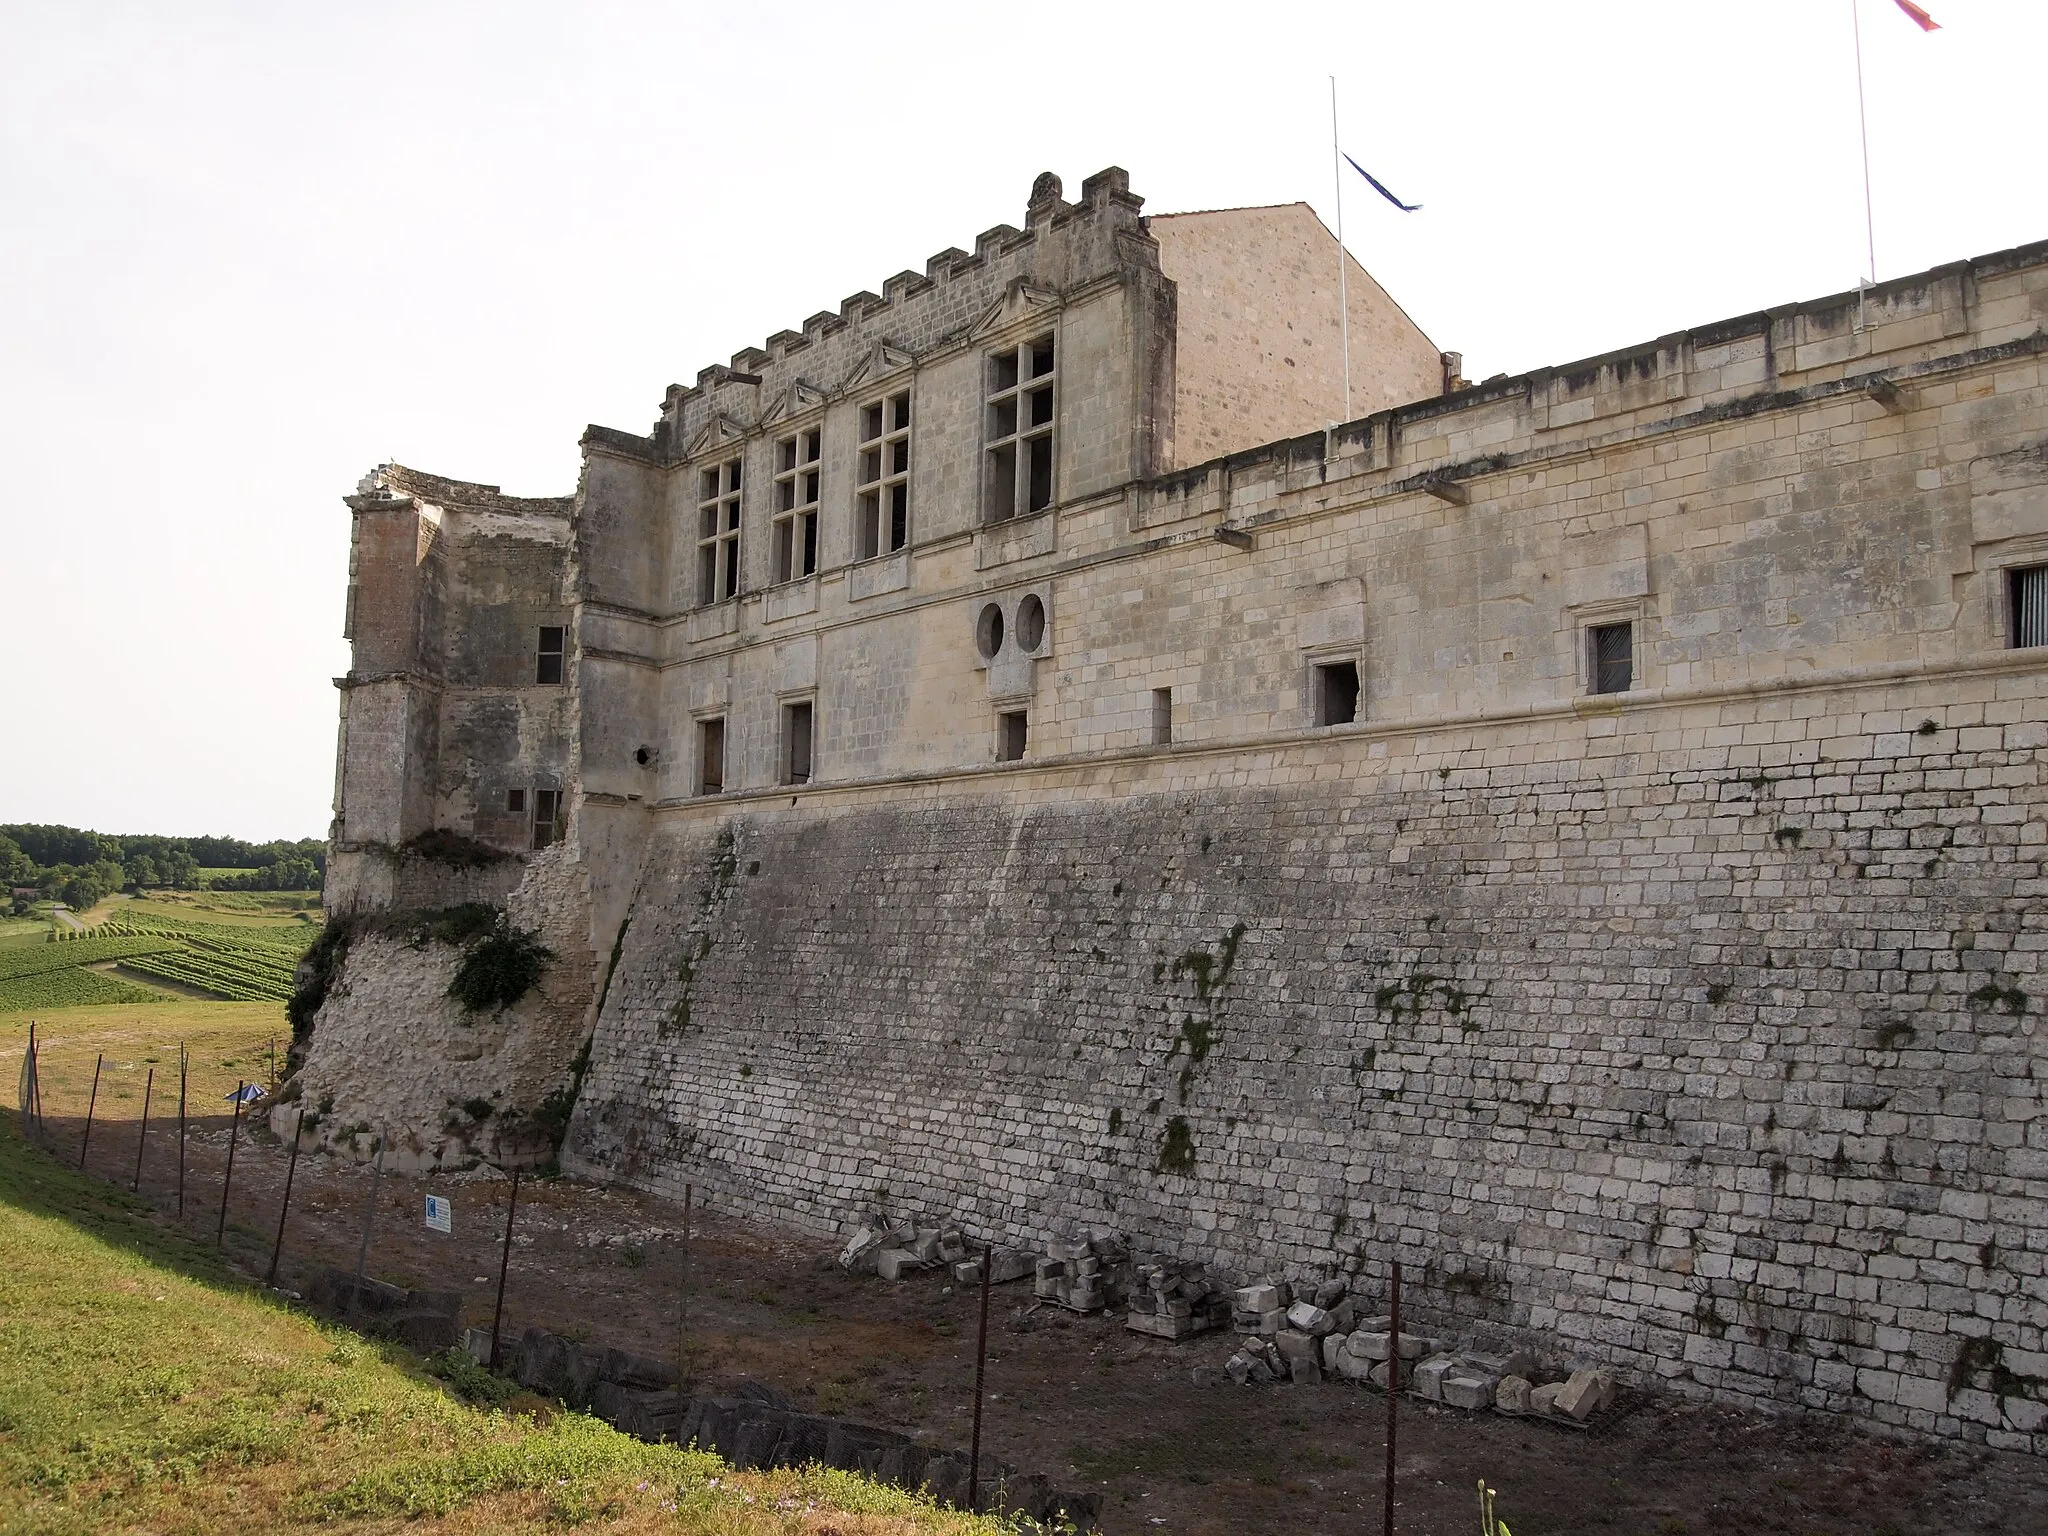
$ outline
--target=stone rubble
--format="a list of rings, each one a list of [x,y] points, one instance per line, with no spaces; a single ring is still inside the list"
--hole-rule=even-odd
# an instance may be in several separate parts
[[[1576,1364],[1563,1378],[1537,1383],[1546,1372],[1536,1353],[1525,1347],[1497,1348],[1404,1331],[1395,1339],[1390,1314],[1365,1314],[1341,1277],[1298,1290],[1284,1279],[1227,1289],[1201,1265],[1164,1262],[1144,1255],[1134,1258],[1122,1234],[1104,1231],[1084,1238],[1050,1240],[1039,1255],[1016,1247],[995,1250],[992,1284],[1031,1277],[1036,1307],[1050,1303],[1085,1315],[1125,1306],[1127,1330],[1175,1342],[1230,1326],[1240,1338],[1222,1373],[1241,1387],[1279,1382],[1310,1386],[1332,1378],[1387,1389],[1392,1358],[1402,1361],[1404,1391],[1426,1401],[1464,1410],[1545,1417],[1582,1426],[1614,1402],[1617,1384],[1611,1369]],[[979,1285],[982,1262],[955,1224],[927,1228],[870,1216],[857,1225],[837,1258],[842,1267],[893,1281],[944,1264],[956,1285]],[[1213,1368],[1198,1368],[1198,1375],[1214,1381]]]
[[[1534,1384],[1545,1372],[1536,1354],[1527,1348],[1491,1349],[1478,1342],[1463,1348],[1447,1338],[1402,1332],[1397,1341],[1387,1315],[1360,1316],[1341,1279],[1323,1283],[1310,1299],[1298,1299],[1286,1282],[1245,1285],[1234,1292],[1231,1315],[1241,1341],[1223,1369],[1228,1380],[1246,1386],[1284,1381],[1299,1385],[1337,1379],[1387,1388],[1392,1357],[1403,1361],[1403,1390],[1426,1401],[1473,1412],[1492,1408],[1506,1414],[1528,1414],[1583,1425],[1614,1402],[1617,1388],[1612,1370],[1578,1365],[1563,1379]]]

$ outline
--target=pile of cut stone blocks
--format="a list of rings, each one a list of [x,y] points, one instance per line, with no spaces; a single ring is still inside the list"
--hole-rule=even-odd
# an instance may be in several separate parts
[[[1390,1315],[1360,1316],[1341,1279],[1323,1282],[1309,1299],[1297,1299],[1286,1282],[1247,1286],[1234,1293],[1233,1319],[1238,1332],[1245,1336],[1224,1367],[1228,1378],[1244,1386],[1279,1381],[1310,1385],[1331,1377],[1387,1388],[1395,1359],[1400,1362],[1402,1387],[1412,1396],[1466,1410],[1496,1409],[1582,1425],[1614,1401],[1616,1386],[1612,1371],[1594,1367],[1575,1368],[1565,1380],[1535,1385],[1543,1371],[1534,1353],[1523,1348],[1500,1352],[1477,1348],[1460,1349],[1446,1339],[1402,1332],[1396,1339]]]
[[[872,1216],[861,1223],[839,1254],[837,1262],[850,1273],[875,1273],[887,1280],[899,1280],[912,1273],[966,1260],[969,1248],[958,1226],[950,1224],[922,1227],[909,1222],[888,1223]]]
[[[1094,1313],[1120,1304],[1131,1284],[1130,1252],[1120,1233],[1100,1232],[1087,1239],[1055,1240],[1048,1243],[1046,1253],[1036,1261],[1034,1277],[1034,1297],[1082,1313]]]
[[[1134,1268],[1134,1283],[1129,1294],[1126,1327],[1130,1331],[1175,1341],[1230,1325],[1233,1311],[1231,1293],[1214,1283],[1202,1268],[1140,1261]]]

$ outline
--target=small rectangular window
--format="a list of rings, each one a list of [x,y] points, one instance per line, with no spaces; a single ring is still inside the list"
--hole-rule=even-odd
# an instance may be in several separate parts
[[[558,841],[561,834],[561,791],[548,789],[536,789],[533,796],[532,847],[538,850],[547,847]]]
[[[907,542],[908,489],[911,447],[911,400],[908,390],[863,407],[860,413],[861,441],[856,463],[857,485],[855,540],[857,559],[867,559],[902,549]]]
[[[1172,705],[1172,690],[1168,688],[1155,688],[1152,692],[1152,743],[1157,744],[1170,744],[1173,738]]]
[[[786,704],[783,713],[783,767],[782,782],[789,785],[807,784],[811,779],[813,770],[813,705],[808,701]]]
[[[1025,710],[1000,712],[997,717],[997,760],[1005,762],[1021,760],[1026,754],[1028,738],[1028,716]]]
[[[1054,469],[1055,376],[1053,336],[1044,336],[989,357],[985,428],[984,515],[987,521],[1000,521],[1050,508],[1055,498]]]
[[[509,814],[523,814],[526,808],[526,794],[523,788],[508,790],[506,798],[506,809]]]
[[[700,721],[698,727],[698,792],[706,795],[722,793],[724,787],[725,747],[725,720],[721,717]]]
[[[1319,665],[1315,669],[1315,724],[1324,726],[1356,722],[1361,689],[1356,662],[1344,661]]]
[[[561,684],[564,676],[565,627],[541,626],[538,632],[536,682],[540,684]]]
[[[2009,643],[2014,649],[2048,645],[2048,564],[2014,569],[2008,571]]]
[[[1588,632],[1588,678],[1591,693],[1602,694],[1626,692],[1633,686],[1633,624],[1628,622],[1589,626]]]

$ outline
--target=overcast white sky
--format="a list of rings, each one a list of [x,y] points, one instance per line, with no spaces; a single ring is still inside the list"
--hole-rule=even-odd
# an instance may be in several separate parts
[[[349,518],[339,499],[385,458],[531,495],[571,491],[585,422],[647,430],[665,387],[999,222],[1020,223],[1032,176],[1124,166],[1152,212],[1306,199],[1332,213],[1327,75],[1339,75],[1346,149],[1423,213],[1398,214],[1355,180],[1346,188],[1346,235],[1358,257],[1473,378],[1571,360],[1684,327],[1852,286],[1865,262],[1849,0],[1114,5],[890,5],[105,3],[0,1],[0,820],[62,821],[112,831],[322,836],[328,820]],[[1861,0],[1881,277],[2047,237],[2038,80],[2048,21],[2040,0],[1928,0],[1944,31],[1924,36],[1887,0]]]

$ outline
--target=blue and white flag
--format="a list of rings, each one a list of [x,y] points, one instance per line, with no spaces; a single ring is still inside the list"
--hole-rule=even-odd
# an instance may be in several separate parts
[[[1419,211],[1422,205],[1410,205],[1403,202],[1382,183],[1347,154],[1343,154],[1343,158],[1355,170],[1383,197],[1397,208],[1405,212]]]

